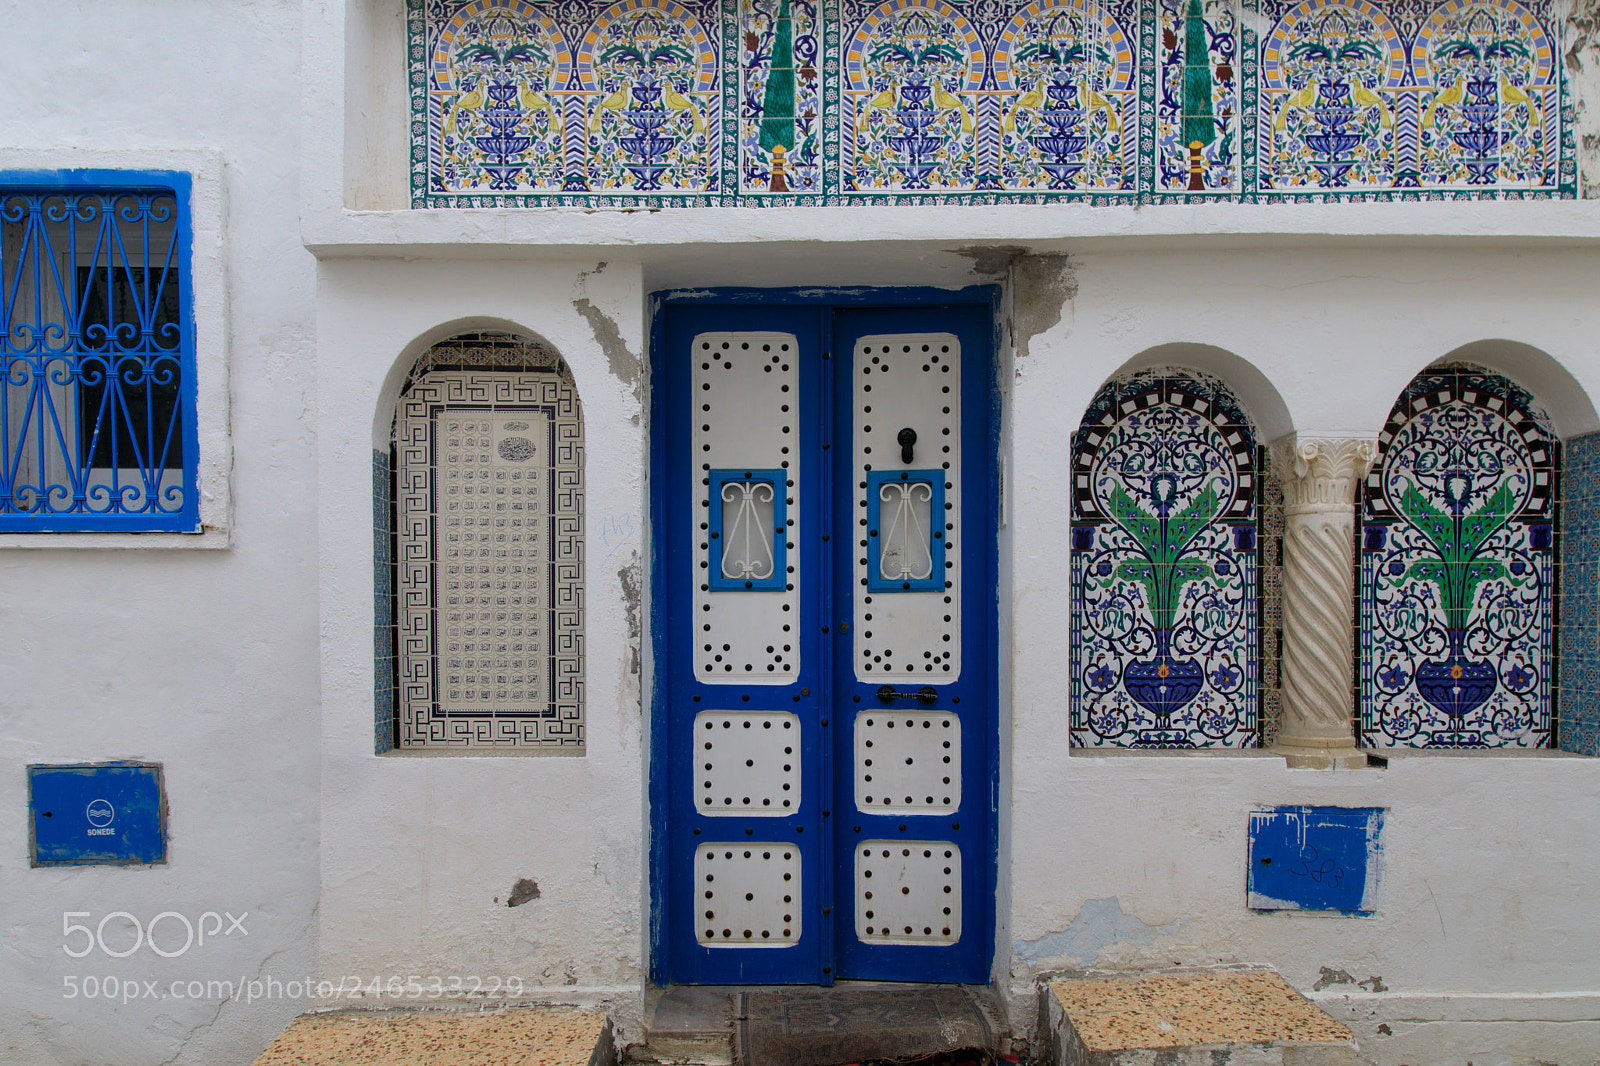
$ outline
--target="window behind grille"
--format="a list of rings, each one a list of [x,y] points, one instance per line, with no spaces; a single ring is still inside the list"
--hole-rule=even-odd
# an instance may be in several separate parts
[[[134,177],[110,172],[61,172],[58,186],[0,181],[0,499],[0,531],[198,531],[198,493],[195,488],[194,368],[188,261],[187,178],[171,174],[164,185],[135,184]]]

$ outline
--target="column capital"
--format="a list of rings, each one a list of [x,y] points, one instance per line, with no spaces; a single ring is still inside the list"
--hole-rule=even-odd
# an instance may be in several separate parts
[[[1377,454],[1377,441],[1369,437],[1315,437],[1292,433],[1273,441],[1270,448],[1273,468],[1283,487],[1286,514],[1328,511],[1351,513],[1357,484],[1366,477]]]

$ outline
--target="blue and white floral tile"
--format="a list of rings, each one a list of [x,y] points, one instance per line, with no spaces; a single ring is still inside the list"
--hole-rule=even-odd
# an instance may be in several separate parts
[[[1261,490],[1255,434],[1223,384],[1190,371],[1143,372],[1101,388],[1075,436],[1071,458],[1072,493],[1069,709],[1074,747],[1219,748],[1255,747],[1259,739],[1260,702]]]
[[[1558,742],[1562,750],[1600,757],[1600,433],[1591,433],[1564,441],[1562,491],[1563,501],[1561,559],[1560,684]]]
[[[1170,202],[1191,199],[1391,199],[1572,196],[1577,172],[1552,0],[724,0],[407,0],[413,206],[688,206],[816,203]]]
[[[1503,377],[1464,363],[1419,374],[1398,400],[1380,438],[1380,455],[1362,494],[1359,576],[1360,740],[1368,747],[1539,748],[1551,746],[1554,673],[1559,445],[1535,399]]]

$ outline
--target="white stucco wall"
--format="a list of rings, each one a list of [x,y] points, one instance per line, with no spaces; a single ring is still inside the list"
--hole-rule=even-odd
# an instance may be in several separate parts
[[[592,261],[579,263],[347,262],[324,264],[319,283],[320,469],[323,671],[323,855],[319,945],[326,974],[518,979],[536,999],[544,985],[566,999],[636,999],[642,980],[641,864],[643,797],[637,580],[644,543],[644,438],[640,368],[643,299],[638,268]],[[429,343],[481,327],[507,329],[542,339],[568,360],[582,401],[585,439],[585,615],[587,751],[581,756],[373,754],[372,448],[386,449],[398,379]],[[539,898],[511,909],[507,904],[513,885],[523,877],[538,884]]]
[[[1355,1026],[1376,1062],[1407,1062],[1455,1044],[1474,1057],[1517,1046],[1574,1056],[1600,1039],[1593,965],[1600,924],[1592,909],[1600,833],[1585,813],[1600,799],[1600,762],[1570,756],[1397,756],[1386,770],[1290,771],[1272,754],[1086,756],[1068,751],[1063,661],[1069,580],[1058,556],[1071,501],[1061,471],[1070,431],[1102,380],[1127,365],[1185,362],[1225,375],[1251,408],[1264,434],[1375,435],[1408,379],[1435,359],[1462,351],[1540,390],[1564,435],[1593,431],[1600,366],[1588,293],[1600,279],[1600,257],[1587,248],[1401,247],[1320,240],[1027,258],[1009,263],[1005,250],[891,244],[818,246],[778,258],[758,244],[679,247],[634,264],[581,262],[327,259],[320,274],[325,758],[322,946],[324,973],[484,971],[513,963],[546,984],[542,997],[611,996],[629,1018],[636,1007],[648,910],[637,679],[616,672],[630,654],[622,592],[611,564],[590,569],[590,754],[584,760],[371,756],[367,469],[355,460],[370,441],[374,397],[395,353],[477,314],[549,339],[573,366],[585,404],[590,478],[590,559],[608,554],[594,516],[644,510],[645,433],[631,378],[617,379],[575,299],[601,306],[632,353],[649,328],[644,293],[683,285],[1009,282],[1006,316],[1018,351],[1008,358],[1001,602],[1011,681],[1002,691],[1002,856],[996,970],[1021,1033],[1030,1029],[1032,978],[1062,966],[1270,964],[1311,993],[1327,967],[1376,986],[1335,983],[1313,993]],[[1254,914],[1243,905],[1248,812],[1278,803],[1387,807],[1379,915],[1361,920]],[[539,881],[542,898],[514,912],[494,904],[521,875]],[[507,829],[507,798],[523,822]]]
[[[315,969],[319,777],[314,478],[313,260],[297,238],[299,61],[293,46],[301,24],[295,0],[220,4],[197,0],[3,4],[8,60],[0,69],[2,166],[182,169],[195,175],[196,306],[201,368],[202,480],[214,510],[206,537],[139,538],[140,550],[111,549],[128,538],[63,537],[50,547],[0,548],[0,976],[0,1062],[129,1066],[246,1062],[307,1000],[146,997],[146,980],[167,992],[173,982],[303,978]],[[150,868],[29,869],[26,764],[144,759],[163,763],[170,807],[168,864]],[[125,958],[66,955],[63,912],[95,927],[109,912],[124,911],[145,923],[162,912],[243,916],[243,929],[166,960],[144,948]],[[131,981],[140,998],[129,1002],[67,998],[67,977]],[[132,928],[118,917],[103,927],[113,951],[132,942]],[[182,926],[167,918],[158,933],[165,951],[182,946]]]
[[[246,1063],[310,998],[65,1000],[66,976],[170,981],[520,977],[528,998],[609,1001],[634,1035],[648,958],[648,602],[635,602],[619,572],[647,561],[648,294],[681,285],[1006,285],[1005,519],[1001,533],[1000,881],[995,971],[1025,1031],[1033,975],[1055,967],[1249,962],[1276,966],[1303,991],[1339,970],[1358,980],[1313,992],[1355,1027],[1372,1062],[1591,1061],[1600,1042],[1600,863],[1600,761],[1557,756],[1397,756],[1385,770],[1290,771],[1272,754],[1083,756],[1068,752],[1063,675],[1069,587],[1059,552],[1070,503],[1061,473],[1070,432],[1099,383],[1124,365],[1190,360],[1225,375],[1251,406],[1265,433],[1376,434],[1398,390],[1424,365],[1463,348],[1539,391],[1565,435],[1593,431],[1600,384],[1600,211],[1593,202],[1263,206],[467,212],[407,212],[398,2],[12,1],[0,14],[13,60],[0,71],[4,165],[192,167],[205,199],[201,358],[220,383],[201,420],[226,430],[232,456],[207,475],[223,495],[222,550],[0,549],[0,1061],[34,1064]],[[553,345],[572,366],[585,410],[588,752],[574,758],[374,755],[371,449],[383,441],[398,375],[429,342],[477,327],[523,330]],[[1369,920],[1253,915],[1243,905],[1248,810],[1287,802],[1388,807],[1379,914]],[[171,808],[169,864],[151,869],[28,869],[24,765],[121,758],[164,762]],[[173,958],[64,954],[63,911],[161,913],[244,913],[247,931]],[[540,897],[514,909],[504,904],[517,879],[537,881]],[[1570,59],[1578,87],[1591,81],[1587,37]],[[322,1005],[392,1003],[323,996]]]

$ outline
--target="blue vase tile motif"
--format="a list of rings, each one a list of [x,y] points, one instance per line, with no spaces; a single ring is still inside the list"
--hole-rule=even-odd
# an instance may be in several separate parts
[[[1072,458],[1073,497],[1070,714],[1073,746],[1179,748],[1253,747],[1258,741],[1261,484],[1254,429],[1223,383],[1188,371],[1143,372],[1103,387],[1075,436]]]
[[[1093,3],[1038,0],[1019,11],[1001,31],[992,55],[993,89],[983,96],[986,125],[998,118],[998,138],[986,127],[982,168],[985,187],[1000,190],[1084,191],[1105,194],[1129,194],[1137,192],[1139,107],[1134,39],[1109,10]]]
[[[979,169],[977,95],[988,62],[976,28],[962,12],[943,0],[887,0],[868,13],[855,28],[844,51],[840,137],[841,192],[849,194],[973,192],[978,188]]]
[[[1415,92],[1402,92],[1408,73],[1407,49],[1386,13],[1366,0],[1304,0],[1281,19],[1265,43],[1257,137],[1263,168],[1274,189],[1325,189],[1417,187]],[[1407,166],[1401,163],[1399,148],[1402,139],[1408,146]]]
[[[426,76],[413,79],[413,131],[426,133],[426,150],[414,151],[413,202],[418,205],[484,206],[664,202],[708,204],[721,187],[721,58],[712,34],[720,28],[719,8],[713,3],[684,4],[674,0],[619,0],[610,4],[537,4],[522,0],[429,0],[412,2],[413,56],[426,55]]]
[[[1556,44],[1555,0],[724,0],[407,0],[413,207],[581,206],[590,207],[1180,202],[1199,197],[1242,201],[1572,197],[1577,184],[1572,109]]]
[[[1556,57],[1552,37],[1525,7],[1511,0],[1491,4],[1454,1],[1438,7],[1420,29],[1412,54],[1414,80],[1431,91],[1423,111],[1419,151],[1420,178],[1428,185],[1535,187],[1553,180],[1557,166],[1560,95],[1557,89]]]
[[[518,1],[503,3],[478,0],[455,11],[433,40],[428,64],[426,117],[436,158],[429,160],[437,188],[453,187],[500,193],[560,186],[562,171],[562,108],[557,91],[570,81],[573,67],[571,45],[559,27],[530,4]]]
[[[694,12],[673,0],[620,0],[603,10],[586,32],[577,52],[577,79],[600,99],[588,108],[587,153],[583,175],[591,191],[704,195],[716,191],[720,175],[713,160],[718,144],[714,132],[720,101],[717,91],[719,61],[708,34]]]
[[[1553,631],[1556,573],[1555,519],[1560,447],[1545,416],[1525,391],[1500,375],[1464,364],[1420,374],[1398,401],[1380,439],[1380,456],[1363,489],[1360,578],[1361,734],[1365,746],[1474,748],[1549,747],[1552,735]]]

